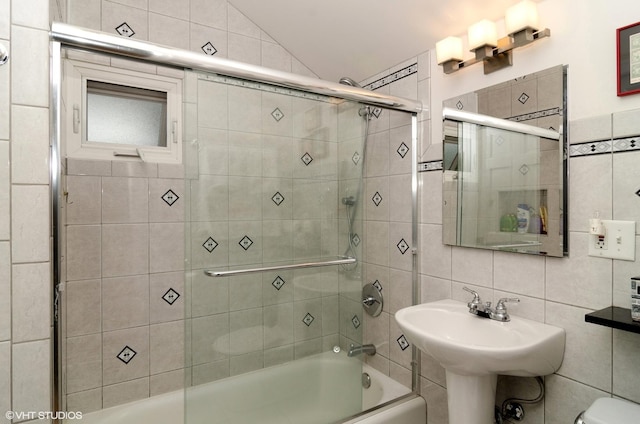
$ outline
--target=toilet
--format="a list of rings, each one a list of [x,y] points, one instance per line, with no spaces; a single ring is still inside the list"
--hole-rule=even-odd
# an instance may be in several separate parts
[[[575,424],[635,424],[640,423],[640,405],[625,400],[610,398],[599,398],[585,411],[580,414],[575,420]]]

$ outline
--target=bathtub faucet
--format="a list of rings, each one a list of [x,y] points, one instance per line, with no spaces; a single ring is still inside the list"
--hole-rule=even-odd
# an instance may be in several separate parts
[[[359,346],[357,346],[353,344],[351,344],[348,353],[348,357],[352,357],[364,353],[371,356],[375,354],[376,353],[376,349],[374,345],[372,344],[367,344]]]

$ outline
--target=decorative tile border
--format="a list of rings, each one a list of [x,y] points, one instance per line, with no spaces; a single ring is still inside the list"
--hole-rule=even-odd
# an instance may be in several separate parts
[[[443,161],[441,160],[435,160],[437,161],[422,162],[418,163],[418,172],[438,171],[442,171],[443,169]]]
[[[571,157],[588,156],[602,154],[607,154],[612,152],[612,140],[603,140],[601,141],[597,141],[589,142],[585,143],[573,144],[569,146],[569,156]]]
[[[418,64],[414,63],[402,69],[377,80],[366,85],[363,88],[371,90],[375,90],[409,76],[418,72]]]
[[[536,119],[549,116],[560,115],[560,107],[555,107],[553,108],[547,109],[529,113],[515,116],[507,118],[506,119],[511,121],[520,122]]]
[[[628,152],[640,150],[640,135],[636,136],[620,138],[609,140],[604,140],[573,144],[569,146],[569,156],[574,157],[589,156],[603,154]]]
[[[640,136],[631,137],[616,139],[614,139],[612,149],[613,149],[613,153],[640,150]]]

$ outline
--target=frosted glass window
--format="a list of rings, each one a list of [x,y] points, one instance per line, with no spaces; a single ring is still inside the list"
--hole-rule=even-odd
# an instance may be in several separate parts
[[[87,85],[87,142],[125,144],[140,146],[152,146],[167,147],[167,92],[158,91],[88,80]]]

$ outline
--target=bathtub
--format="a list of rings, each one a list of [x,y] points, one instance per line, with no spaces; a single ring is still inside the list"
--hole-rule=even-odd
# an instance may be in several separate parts
[[[192,387],[186,388],[187,424],[327,424],[353,417],[345,423],[372,424],[386,423],[401,424],[426,424],[426,406],[422,398],[410,395],[410,390],[355,358],[348,358],[345,353],[326,352],[289,363]],[[185,390],[179,390],[149,398],[89,413],[83,414],[82,424],[179,424],[185,422]],[[361,372],[367,372],[371,378],[371,386],[367,389],[361,389]],[[379,408],[363,416],[361,412],[375,407]],[[399,398],[403,399],[396,402],[389,402]]]

